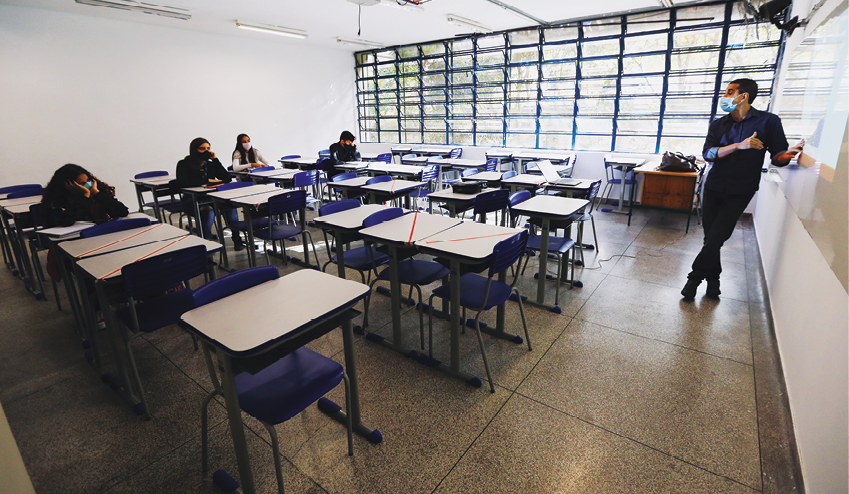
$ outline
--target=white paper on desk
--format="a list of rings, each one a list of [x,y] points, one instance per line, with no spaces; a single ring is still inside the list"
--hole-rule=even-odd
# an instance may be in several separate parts
[[[94,226],[94,222],[84,221],[77,221],[72,225],[65,227],[56,227],[40,230],[39,233],[54,237],[60,237],[77,233],[90,227]]]

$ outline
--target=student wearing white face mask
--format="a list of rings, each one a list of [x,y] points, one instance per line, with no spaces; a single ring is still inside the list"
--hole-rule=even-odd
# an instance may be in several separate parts
[[[258,149],[254,148],[251,143],[250,138],[247,134],[239,134],[235,149],[232,155],[232,169],[236,172],[246,171],[257,167],[268,166],[268,163],[261,154]]]

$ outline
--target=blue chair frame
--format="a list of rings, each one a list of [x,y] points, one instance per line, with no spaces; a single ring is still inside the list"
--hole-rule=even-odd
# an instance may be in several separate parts
[[[306,200],[306,193],[303,189],[286,192],[270,197],[268,201],[268,213],[267,222],[262,229],[255,232],[255,237],[263,239],[264,243],[270,240],[276,255],[276,241],[280,241],[283,252],[284,259],[288,259],[284,240],[299,235],[306,235],[309,239],[317,262],[317,252],[310,232],[297,226],[293,213],[305,214]],[[293,224],[281,223],[281,219],[273,220],[274,217],[285,217],[292,214]],[[269,250],[265,248],[266,263],[270,265]]]

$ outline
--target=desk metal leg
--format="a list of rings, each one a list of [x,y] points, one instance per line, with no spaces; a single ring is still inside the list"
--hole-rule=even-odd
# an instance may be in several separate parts
[[[539,256],[538,283],[536,300],[527,300],[527,303],[559,314],[561,310],[559,306],[552,305],[545,303],[545,284],[547,272],[548,251],[550,232],[550,219],[546,218],[542,218],[541,233],[541,242]],[[559,279],[555,282],[560,283]]]
[[[153,187],[152,190],[154,202],[154,212],[155,216],[160,223],[165,223],[161,208],[159,202],[158,197],[156,193],[156,187]]]
[[[217,228],[219,235],[219,241],[222,246],[222,253],[224,269],[228,271],[230,270],[229,265],[229,261],[227,253],[226,248],[223,232],[223,225],[219,207],[217,201],[213,201],[214,215],[215,215]]]
[[[201,218],[200,207],[199,202],[198,204],[197,198],[192,195],[192,200],[194,207],[196,215],[197,227],[196,227],[198,234],[199,238],[205,238],[203,230],[203,222]]]
[[[36,275],[29,256],[25,238],[20,225],[22,218],[16,218],[15,223],[16,239],[18,246],[18,250],[20,253],[20,261],[25,273],[24,283],[27,290],[31,292],[38,300],[46,300],[45,296],[39,289],[41,285],[40,279],[36,279]]]
[[[252,220],[252,216],[249,207],[245,206],[243,209],[243,214],[247,226],[248,242],[247,246],[249,262],[250,267],[256,267],[256,252],[254,234]]]
[[[230,356],[219,350],[217,353],[220,364],[223,368],[222,384],[227,411],[229,425],[234,447],[239,473],[239,478],[244,494],[255,494],[255,486],[250,464],[250,459],[235,384],[235,374]]]

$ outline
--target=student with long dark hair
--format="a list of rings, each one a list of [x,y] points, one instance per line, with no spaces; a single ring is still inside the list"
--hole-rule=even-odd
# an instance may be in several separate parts
[[[261,154],[258,149],[252,146],[250,138],[247,134],[239,134],[237,137],[236,146],[232,154],[232,170],[236,172],[246,171],[256,167],[267,166],[268,163]]]
[[[115,198],[115,188],[97,178],[81,166],[74,164],[66,164],[57,170],[44,190],[42,200],[42,206],[45,223],[49,226],[69,226],[78,221],[102,221],[114,218],[125,217],[129,214],[128,208]]]
[[[199,136],[190,142],[189,155],[177,163],[176,176],[177,185],[181,188],[197,187],[215,184],[228,183],[232,180],[229,173],[223,166],[211,149],[209,141]],[[205,238],[214,240],[215,236],[211,233],[214,219],[214,212],[211,206],[203,206],[200,211],[200,217],[199,222],[202,226]],[[238,230],[231,228],[235,251],[243,250],[245,247]],[[238,221],[238,217],[235,209],[231,209],[224,212],[224,218],[229,228],[232,222]],[[188,201],[184,201],[184,208],[190,215],[195,210]]]

